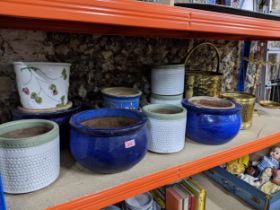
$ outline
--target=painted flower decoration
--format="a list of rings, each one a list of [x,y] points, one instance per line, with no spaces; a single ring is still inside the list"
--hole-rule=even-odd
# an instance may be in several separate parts
[[[31,94],[30,93],[29,89],[27,87],[23,87],[25,88],[22,88],[22,92],[23,92],[27,95]]]
[[[55,84],[51,84],[49,87],[50,91],[51,89],[52,95],[57,95],[58,93],[57,88]]]

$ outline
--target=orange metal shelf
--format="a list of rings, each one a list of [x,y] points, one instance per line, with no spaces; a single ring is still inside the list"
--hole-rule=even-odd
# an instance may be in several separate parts
[[[48,208],[45,210],[68,210],[72,209],[87,210],[96,210],[121,201],[125,199],[139,194],[162,186],[209,169],[215,166],[217,166],[238,158],[244,155],[252,153],[268,147],[280,142],[280,133],[277,133],[240,146],[231,148],[225,151],[210,155],[206,157],[190,162],[161,171],[114,187],[100,192],[79,198],[53,207]]]
[[[152,36],[184,38],[238,39],[259,39],[276,40],[280,39],[280,25],[278,21],[265,20],[234,15],[218,13],[178,7],[126,0],[45,0],[0,0],[0,27],[9,28],[17,28],[53,31],[78,32],[121,35],[140,36]]]

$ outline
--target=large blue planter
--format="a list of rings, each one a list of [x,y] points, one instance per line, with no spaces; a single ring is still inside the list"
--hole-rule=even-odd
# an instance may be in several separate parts
[[[76,114],[70,119],[71,129],[70,149],[73,156],[79,163],[85,167],[100,173],[116,173],[130,168],[139,162],[144,156],[147,150],[147,131],[146,126],[147,118],[142,113],[133,110],[117,109],[97,109],[81,112]],[[86,126],[81,124],[84,121],[99,118],[107,118],[110,117],[126,117],[135,120],[135,123],[129,126],[125,126],[116,128],[95,128]]]
[[[241,118],[240,114],[241,106],[238,104],[231,102],[229,102],[234,104],[233,108],[222,109],[216,108],[207,108],[202,106],[198,106],[190,102],[190,101],[186,99],[181,103],[187,110],[187,117],[186,136],[192,140],[204,144],[221,144],[225,143],[229,141],[236,136],[240,129],[241,123]],[[219,100],[224,100],[223,98]]]
[[[66,110],[62,110],[55,112],[24,112],[17,109],[12,111],[13,120],[30,119],[43,119],[50,120],[55,122],[59,125],[60,133],[60,144],[61,148],[68,148],[69,144],[70,134],[70,128],[69,121],[72,115],[80,111],[81,111],[81,103],[75,103],[72,107]]]

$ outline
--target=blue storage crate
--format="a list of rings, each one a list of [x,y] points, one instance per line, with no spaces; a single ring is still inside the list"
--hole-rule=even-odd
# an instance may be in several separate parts
[[[222,168],[220,167],[216,167],[204,172],[206,175],[219,184],[226,190],[230,192],[244,201],[256,209],[261,210],[280,210],[280,192],[269,195],[254,187],[228,172]]]

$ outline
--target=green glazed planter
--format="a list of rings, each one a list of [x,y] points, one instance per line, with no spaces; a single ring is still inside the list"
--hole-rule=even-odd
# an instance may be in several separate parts
[[[59,175],[60,165],[59,136],[59,128],[57,124],[51,121],[38,119],[32,119],[30,120],[19,120],[10,122],[0,125],[0,160],[1,158],[0,171],[3,182],[3,191],[7,193],[17,194],[22,193],[26,193],[41,189],[49,185],[57,179]],[[39,128],[40,129],[34,129],[32,128]]]
[[[152,118],[162,120],[175,120],[179,119],[186,118],[186,113],[185,109],[179,106],[166,104],[151,104],[143,107],[143,110],[144,114],[150,118]],[[170,111],[170,113],[162,113],[161,110]]]
[[[182,107],[176,105],[164,104],[151,104],[143,107],[143,112],[147,115],[148,119],[148,130],[149,134],[148,149],[151,151],[159,153],[172,153],[181,151],[184,147],[185,142],[186,120],[186,110]]]
[[[59,128],[57,124],[51,121],[38,119],[34,119],[30,120],[23,120],[13,121],[0,125],[0,148],[22,148],[35,146],[43,144],[48,142],[59,136]],[[43,134],[25,138],[10,138],[2,137],[3,134],[21,129],[31,128],[36,127],[42,127],[40,126],[44,126],[50,129],[49,131]]]

